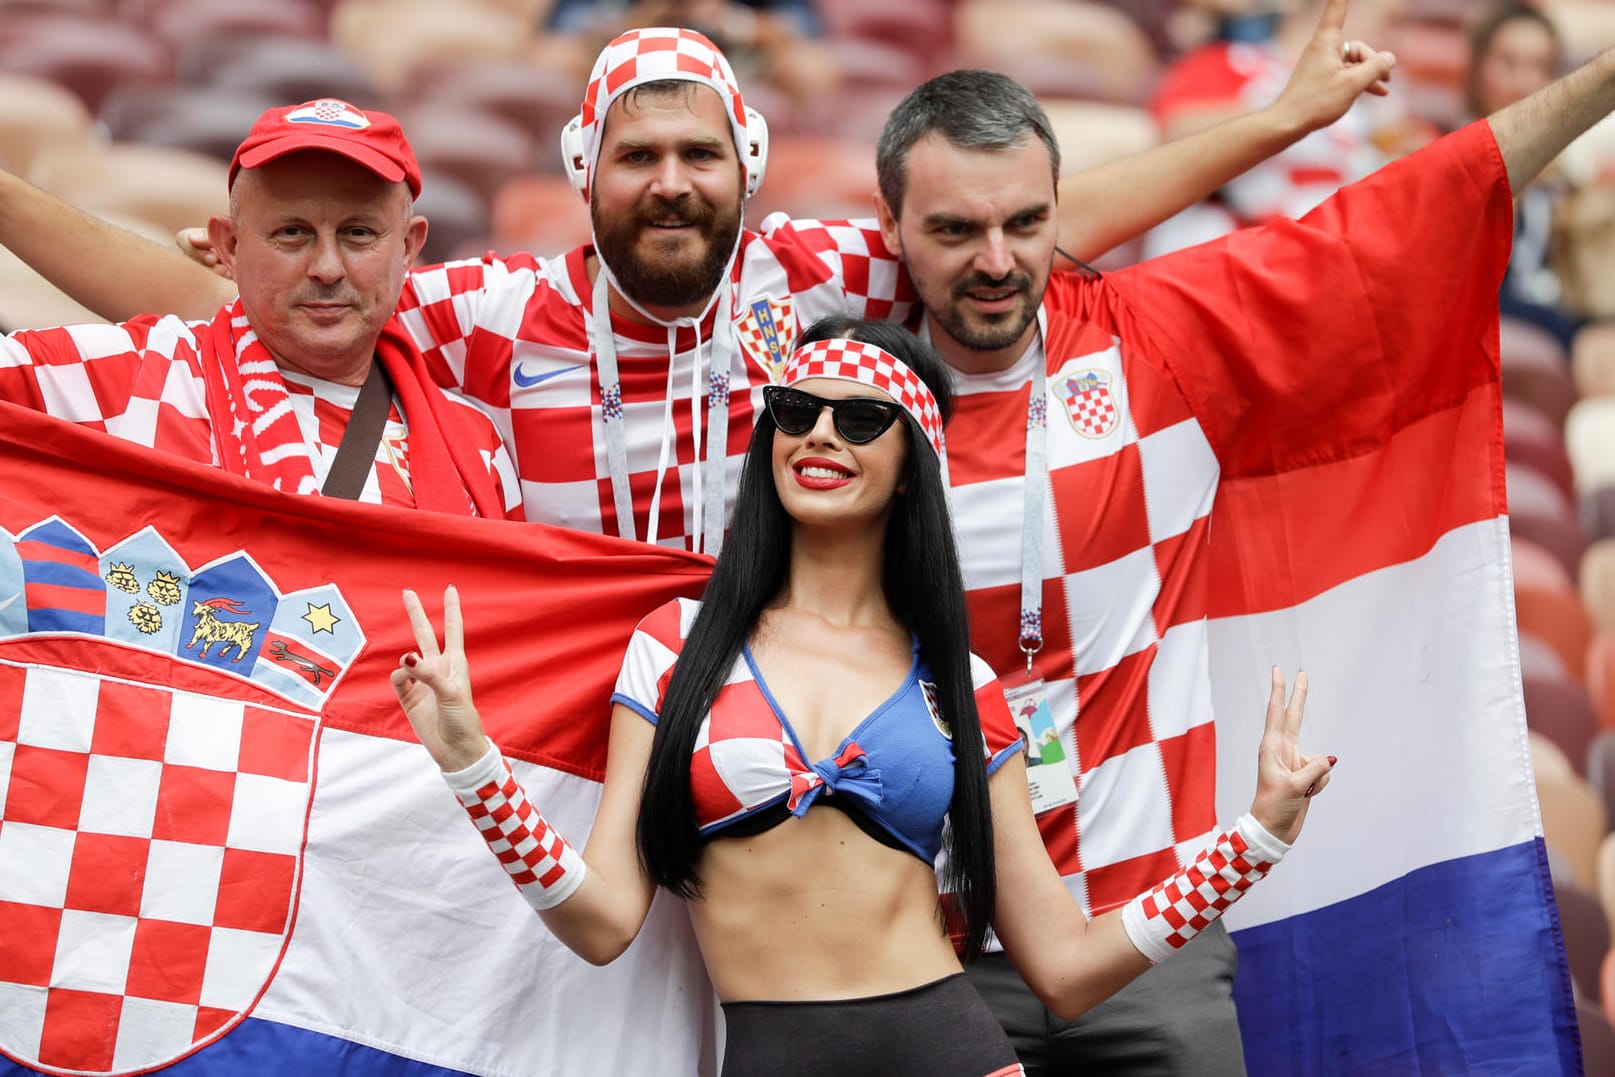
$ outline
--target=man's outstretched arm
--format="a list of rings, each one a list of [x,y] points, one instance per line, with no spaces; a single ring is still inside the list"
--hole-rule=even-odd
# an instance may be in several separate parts
[[[214,274],[178,252],[80,210],[9,173],[0,170],[0,243],[74,300],[112,322],[121,322],[142,313],[173,313],[190,320],[207,318],[236,296],[234,284]]]
[[[1348,0],[1331,0],[1283,92],[1272,105],[1149,149],[1063,178],[1059,186],[1061,247],[1080,259],[1090,259],[1142,233],[1206,197],[1233,178],[1313,132],[1338,120],[1364,91],[1383,95],[1396,57],[1355,41],[1347,57],[1343,27]]]
[[[1569,74],[1491,116],[1488,120],[1503,158],[1511,187],[1516,193],[1533,180],[1576,138],[1615,109],[1615,49],[1607,50]]]

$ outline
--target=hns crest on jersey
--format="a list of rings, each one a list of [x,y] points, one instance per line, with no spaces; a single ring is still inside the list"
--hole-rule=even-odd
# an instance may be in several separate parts
[[[356,130],[371,126],[369,119],[341,100],[333,99],[322,99],[288,112],[284,118],[285,122],[315,124],[342,127]]]
[[[796,334],[790,297],[781,300],[762,296],[743,309],[735,325],[737,337],[744,353],[766,373],[771,384],[778,382]]]
[[[101,551],[61,517],[50,517],[14,535],[0,529],[0,865],[0,996],[0,1055],[52,1074],[126,1074],[165,1066],[228,1034],[252,1010],[277,968],[291,932],[299,888],[322,708],[366,639],[341,592],[332,584],[284,595],[244,551],[193,568],[150,526]]]
[[[1089,369],[1058,377],[1055,386],[1058,397],[1064,404],[1067,416],[1078,434],[1091,438],[1101,438],[1111,433],[1117,426],[1119,414],[1111,388],[1112,375],[1106,371]]]

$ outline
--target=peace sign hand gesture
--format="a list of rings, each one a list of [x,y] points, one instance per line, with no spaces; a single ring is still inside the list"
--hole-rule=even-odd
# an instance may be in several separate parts
[[[1250,813],[1275,837],[1286,843],[1293,843],[1301,830],[1311,798],[1327,785],[1336,760],[1333,756],[1309,756],[1301,753],[1297,745],[1307,694],[1307,677],[1303,671],[1297,675],[1294,692],[1286,704],[1284,675],[1276,665],[1272,672],[1272,683],[1264,733],[1259,748],[1257,789]]]
[[[444,640],[440,651],[436,631],[415,592],[406,588],[402,597],[419,651],[403,655],[399,667],[393,671],[389,679],[417,736],[445,773],[463,769],[484,755],[490,745],[471,697],[471,686],[463,642],[463,622],[457,589],[450,585],[444,592]]]

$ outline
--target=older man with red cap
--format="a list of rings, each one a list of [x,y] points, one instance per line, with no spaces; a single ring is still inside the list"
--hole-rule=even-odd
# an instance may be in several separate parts
[[[86,325],[15,333],[0,341],[0,397],[136,442],[216,465],[283,490],[455,513],[521,518],[519,491],[507,453],[491,420],[474,406],[437,388],[420,353],[391,319],[404,279],[427,233],[427,221],[412,212],[422,175],[411,148],[394,118],[330,99],[266,111],[239,147],[230,168],[230,214],[209,221],[209,235],[237,281],[240,297],[204,323],[148,314],[118,325]]]

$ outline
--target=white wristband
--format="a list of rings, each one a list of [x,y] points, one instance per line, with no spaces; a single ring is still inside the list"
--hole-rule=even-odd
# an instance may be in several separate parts
[[[539,912],[554,907],[569,898],[582,883],[586,873],[586,863],[555,828],[551,827],[530,801],[497,747],[491,744],[487,752],[468,767],[442,775],[528,904]]]
[[[1274,837],[1249,813],[1241,817],[1232,830],[1221,834],[1191,865],[1124,905],[1122,912],[1123,927],[1134,946],[1154,964],[1173,954],[1218,917],[1283,858],[1291,846]]]

